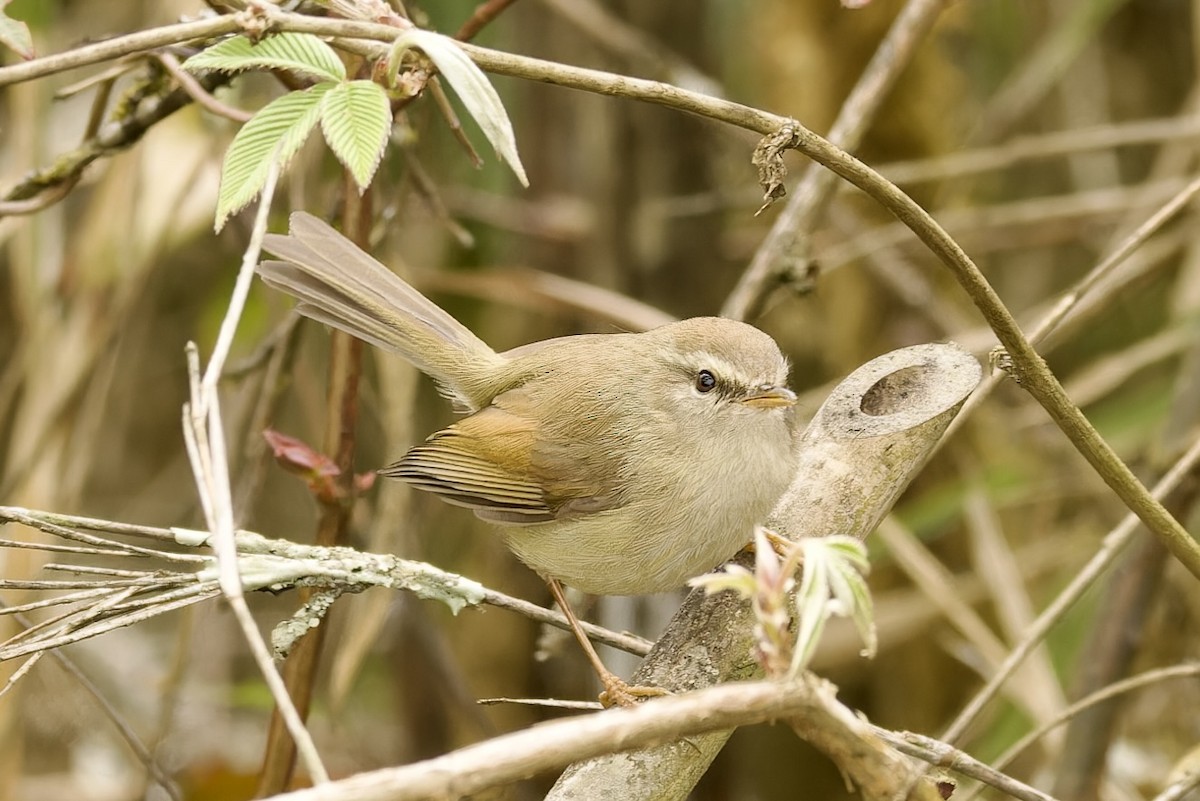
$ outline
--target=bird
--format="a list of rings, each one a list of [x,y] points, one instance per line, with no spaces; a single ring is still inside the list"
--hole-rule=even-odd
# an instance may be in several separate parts
[[[601,699],[626,706],[656,689],[631,687],[604,667],[563,594],[562,583],[596,595],[627,595],[668,591],[722,563],[746,545],[791,481],[796,463],[795,395],[787,386],[789,363],[772,337],[747,323],[718,317],[689,318],[637,333],[580,334],[538,341],[498,354],[470,330],[328,224],[309,213],[294,212],[287,235],[267,234],[263,248],[278,258],[261,262],[257,270],[264,282],[297,298],[297,312],[401,356],[433,379],[438,390],[465,417],[434,433],[378,472],[435,495],[495,525],[505,546],[546,581],[606,689]]]

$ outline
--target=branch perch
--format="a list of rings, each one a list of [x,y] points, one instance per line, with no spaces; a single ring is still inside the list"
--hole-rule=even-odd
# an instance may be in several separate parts
[[[827,685],[810,675],[793,682],[760,682],[714,687],[685,696],[659,698],[633,708],[611,710],[587,716],[555,721],[485,741],[430,760],[403,766],[366,772],[322,786],[272,797],[274,801],[405,801],[460,798],[560,767],[569,761],[616,749],[636,747],[724,727],[803,715],[829,693]]]

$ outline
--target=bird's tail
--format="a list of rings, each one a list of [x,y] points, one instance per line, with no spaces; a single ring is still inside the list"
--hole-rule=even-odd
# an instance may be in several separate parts
[[[283,260],[263,260],[257,271],[266,283],[298,298],[298,312],[382,348],[398,353],[435,380],[442,392],[470,412],[487,404],[495,393],[494,376],[505,360],[472,332],[325,222],[303,211],[291,214],[289,235],[267,234],[263,249]]]

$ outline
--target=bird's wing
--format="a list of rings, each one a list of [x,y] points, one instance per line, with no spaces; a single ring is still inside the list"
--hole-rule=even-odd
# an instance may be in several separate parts
[[[617,494],[597,476],[611,474],[574,458],[573,449],[560,449],[548,440],[524,409],[526,397],[519,389],[500,395],[492,405],[430,436],[425,442],[412,448],[401,460],[379,471],[382,475],[399,478],[419,489],[432,492],[450,503],[470,508],[482,519],[505,524],[535,524],[602,511],[618,505]]]

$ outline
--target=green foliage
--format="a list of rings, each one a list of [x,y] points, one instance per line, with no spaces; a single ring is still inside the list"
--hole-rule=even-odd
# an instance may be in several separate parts
[[[322,114],[323,99],[339,84],[319,83],[304,91],[291,92],[276,99],[262,109],[241,128],[228,149],[222,167],[216,215],[216,229],[220,230],[229,216],[243,209],[262,190],[272,161],[284,168],[304,142]]]
[[[336,85],[325,95],[320,110],[320,122],[326,141],[341,162],[350,172],[361,190],[369,184],[382,158],[388,139],[392,121],[390,103],[384,91],[371,81],[359,80]]]
[[[852,618],[865,644],[863,656],[873,656],[877,648],[872,599],[865,579],[870,567],[865,546],[856,538],[840,535],[805,538],[795,543],[788,557],[781,561],[760,529],[755,537],[756,567],[753,573],[737,565],[728,565],[721,571],[696,578],[689,582],[690,586],[701,587],[709,594],[728,590],[752,601],[757,621],[756,635],[758,652],[768,674],[794,677],[808,666],[828,619],[835,616],[847,616]],[[794,642],[784,642],[790,617],[785,611],[785,602],[794,585],[792,576],[798,564],[803,566],[802,579],[794,598],[797,631]],[[787,659],[786,670],[780,664],[781,659]]]
[[[528,186],[528,179],[518,154],[511,122],[497,93],[482,71],[469,58],[454,39],[429,31],[413,28],[398,35],[389,54],[388,75],[394,77],[398,71],[403,54],[414,47],[422,50],[436,66],[442,75],[459,96],[468,112],[480,127],[497,154],[513,171],[523,186]]]
[[[345,69],[335,51],[320,39],[308,34],[282,33],[256,43],[243,36],[234,36],[188,59],[184,66],[191,71],[212,70],[235,73],[251,69],[280,69],[319,81],[309,89],[291,93],[270,103],[245,124],[232,143],[223,164],[214,226],[220,231],[229,216],[242,209],[261,192],[272,162],[284,168],[319,121],[325,140],[363,192],[370,183],[382,159],[392,125],[391,103],[384,89],[368,80],[347,81]],[[389,56],[388,73],[394,82],[403,53],[418,47],[434,62],[501,157],[511,167],[523,185],[529,184],[517,152],[512,125],[494,88],[453,39],[432,32],[414,29],[400,33]]]
[[[28,26],[23,22],[8,17],[4,10],[11,0],[0,0],[0,44],[12,50],[25,59],[32,59],[35,55],[32,39]]]
[[[210,70],[234,73],[252,69],[278,69],[324,81],[344,81],[346,77],[345,68],[334,50],[317,37],[308,34],[281,33],[254,43],[245,36],[236,36],[225,40],[189,58],[184,66],[192,70]]]
[[[346,72],[336,53],[319,38],[305,34],[279,34],[256,44],[243,36],[234,37],[190,58],[184,65],[187,69],[238,72],[248,69],[281,69],[320,80],[307,90],[292,92],[271,102],[242,127],[231,144],[222,166],[221,183],[215,218],[215,229],[220,230],[230,215],[245,207],[262,189],[272,163],[285,168],[318,121],[331,149],[351,174],[362,191],[370,184],[384,151],[393,119],[385,90],[370,81],[346,81]]]
[[[852,618],[865,644],[864,655],[873,656],[877,646],[872,600],[865,579],[869,566],[865,546],[855,538],[839,535],[805,538],[797,544],[802,554],[803,576],[795,598],[798,616],[797,637],[791,669],[792,676],[804,669],[811,658],[827,620],[834,616],[848,616]]]

